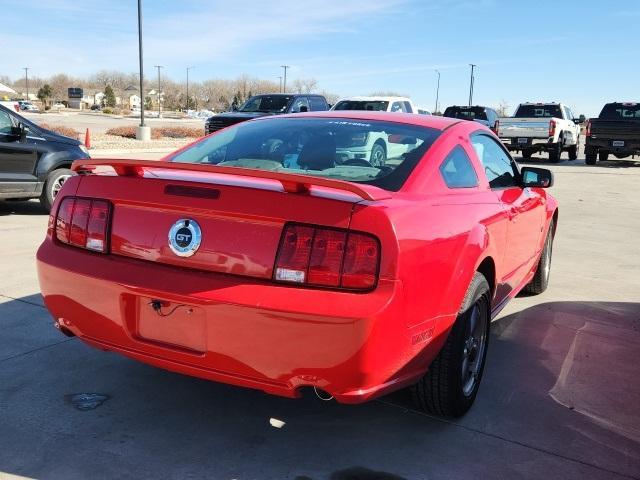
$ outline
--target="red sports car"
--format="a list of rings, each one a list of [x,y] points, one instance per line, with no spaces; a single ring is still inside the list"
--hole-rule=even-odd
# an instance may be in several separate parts
[[[468,411],[478,390],[486,357],[491,319],[522,289],[538,294],[546,289],[558,212],[556,200],[543,190],[554,182],[549,170],[517,166],[492,131],[476,123],[421,115],[334,111],[257,119],[216,132],[158,161],[100,160],[77,161],[52,210],[47,235],[37,254],[39,278],[44,300],[59,329],[94,346],[173,371],[296,398],[306,387],[345,403],[359,403],[411,385],[419,407],[436,414],[455,417]]]

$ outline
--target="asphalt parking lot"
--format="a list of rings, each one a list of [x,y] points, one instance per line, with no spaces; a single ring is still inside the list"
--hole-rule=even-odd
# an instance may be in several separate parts
[[[553,192],[560,201],[559,227],[555,242],[550,288],[541,296],[516,298],[493,324],[485,376],[476,403],[463,419],[447,421],[416,413],[403,393],[359,406],[344,406],[309,398],[291,400],[166,372],[113,354],[97,351],[56,331],[38,293],[34,256],[48,223],[36,202],[0,202],[0,473],[36,478],[299,479],[390,479],[525,478],[599,479],[640,478],[640,385],[637,369],[640,340],[640,162],[613,161],[586,168],[583,159],[549,166],[557,174]],[[70,402],[70,394],[99,393],[109,397],[97,408],[81,412]],[[271,417],[286,422],[281,429],[270,426]]]

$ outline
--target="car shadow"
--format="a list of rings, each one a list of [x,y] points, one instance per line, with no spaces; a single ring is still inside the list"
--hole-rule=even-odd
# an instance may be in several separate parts
[[[17,201],[19,200],[0,200],[0,216],[13,215],[17,214],[22,215],[47,215],[47,212],[45,211],[37,200]]]
[[[614,473],[634,477],[640,472],[640,387],[635,370],[637,353],[640,346],[640,304],[634,302],[545,302],[493,321],[486,372],[475,404],[466,416],[456,420],[436,418],[416,411],[405,391],[365,404],[352,406],[320,401],[310,396],[292,400],[168,372],[88,347],[76,339],[46,339],[45,344],[3,361],[0,370],[1,429],[4,440],[0,455],[0,472],[39,478],[85,478],[99,472],[103,478],[269,478],[307,480],[345,479],[460,478],[540,478],[552,471],[560,478],[608,478]],[[45,309],[35,307],[21,315],[23,301],[35,302],[32,297],[0,304],[0,323],[12,317],[16,330],[35,323],[31,335],[55,333]],[[66,398],[96,394],[104,401],[95,408],[79,411]],[[0,337],[0,342],[12,342],[12,335]]]

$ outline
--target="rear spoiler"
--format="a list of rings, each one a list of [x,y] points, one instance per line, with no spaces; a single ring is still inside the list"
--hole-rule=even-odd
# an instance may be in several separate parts
[[[110,167],[119,176],[126,176],[143,177],[146,170],[166,170],[189,171],[230,175],[272,180],[279,182],[287,193],[308,194],[313,186],[317,186],[350,192],[365,200],[373,201],[391,198],[388,192],[373,186],[356,184],[345,181],[311,176],[245,168],[148,160],[86,159],[73,162],[71,169],[80,175],[98,174],[101,167]]]

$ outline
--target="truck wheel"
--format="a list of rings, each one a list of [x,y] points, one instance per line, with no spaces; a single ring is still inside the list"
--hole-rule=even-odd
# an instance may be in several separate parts
[[[578,157],[578,144],[570,146],[568,150],[569,160],[576,160]]]
[[[599,154],[599,160],[602,161],[607,161],[609,156],[609,153],[605,151],[600,151]]]
[[[386,150],[385,146],[380,143],[375,143],[373,146],[370,157],[370,164],[376,167],[384,166],[386,162],[386,156],[387,158]]]
[[[553,235],[554,223],[552,219],[550,223],[547,235],[533,279],[522,289],[527,293],[534,295],[541,294],[547,289],[549,280],[553,245]]]
[[[55,198],[65,181],[73,175],[73,173],[70,169],[62,168],[50,172],[44,185],[40,198],[40,202],[43,208],[48,212],[50,211]]]
[[[428,413],[446,417],[459,417],[468,411],[476,397],[484,368],[489,339],[490,321],[490,289],[486,279],[481,273],[476,272],[466,293],[460,311],[444,345],[424,376],[412,389],[412,394],[417,407]]]
[[[561,141],[558,143],[553,145],[551,150],[549,152],[549,161],[554,163],[558,163],[560,161],[562,150],[562,143]]]
[[[597,161],[597,157],[596,153],[589,153],[585,154],[585,163],[588,165],[595,165]]]

